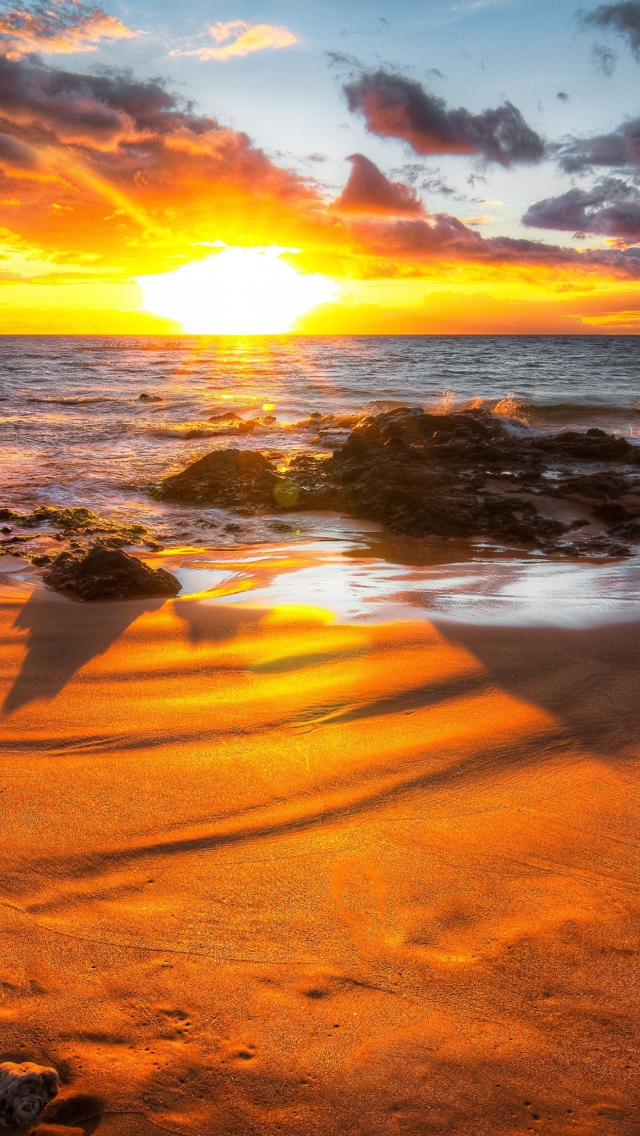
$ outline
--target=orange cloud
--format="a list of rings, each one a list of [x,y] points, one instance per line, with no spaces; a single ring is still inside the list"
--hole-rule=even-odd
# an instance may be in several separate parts
[[[333,204],[333,208],[344,213],[386,214],[400,216],[409,216],[424,215],[426,211],[413,189],[403,183],[393,182],[386,178],[374,163],[361,154],[353,154],[348,159],[352,164],[351,175],[342,193]]]
[[[10,6],[0,14],[0,47],[7,59],[16,60],[31,53],[58,54],[69,54],[96,50],[99,42],[104,39],[116,40],[132,38],[139,34],[126,27],[121,20],[104,12],[101,8],[87,6],[80,0],[55,0],[50,4],[37,2],[30,5],[16,4]]]
[[[215,47],[207,46],[191,50],[174,50],[169,54],[176,55],[195,56],[205,61],[213,59],[224,60],[234,57],[242,57],[254,52],[269,48],[274,49],[290,46],[297,42],[297,37],[287,27],[264,24],[251,25],[241,20],[226,22],[218,22],[210,27],[209,31],[215,42],[223,46]]]

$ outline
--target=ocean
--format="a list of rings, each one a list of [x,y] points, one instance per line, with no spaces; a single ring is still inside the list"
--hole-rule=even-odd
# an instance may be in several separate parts
[[[166,546],[201,545],[223,549],[297,541],[339,541],[357,530],[361,542],[370,526],[325,515],[290,515],[290,526],[273,517],[238,517],[222,511],[155,502],[148,492],[151,485],[216,447],[249,447],[285,453],[298,449],[328,452],[345,439],[358,414],[405,405],[450,409],[479,405],[534,430],[600,427],[629,438],[640,435],[640,338],[612,336],[566,337],[321,337],[217,338],[0,336],[0,460],[2,464],[2,504],[24,509],[39,504],[84,505],[112,519],[143,521]],[[540,557],[476,544],[474,556],[459,571],[460,550],[451,545],[434,556],[391,549],[369,532],[367,588],[390,591],[382,578],[386,572],[397,591],[397,563],[404,558],[421,567],[426,608],[432,612],[438,590],[456,598],[452,610],[476,597],[487,617],[489,595],[492,617],[538,619],[543,605],[569,610],[577,594],[579,623],[587,608],[627,618],[636,610],[639,580],[638,556],[620,566],[541,564]],[[261,420],[250,433],[228,435],[209,420],[229,411],[244,421]],[[346,577],[341,586],[346,596],[353,590]]]
[[[350,337],[223,339],[0,336],[0,448],[4,496],[9,503],[76,503],[102,510],[148,510],[145,486],[216,446],[232,445],[277,449],[309,446],[311,435],[305,422],[312,413],[346,415],[399,405],[443,406],[484,405],[503,415],[527,420],[534,428],[599,427],[628,436],[640,433],[640,337]],[[277,422],[242,438],[188,438],[189,433],[216,429],[206,420],[229,409],[244,417],[274,415]],[[319,448],[330,448],[336,432],[328,429],[326,442],[313,443]],[[162,398],[161,402],[139,401],[142,393]]]

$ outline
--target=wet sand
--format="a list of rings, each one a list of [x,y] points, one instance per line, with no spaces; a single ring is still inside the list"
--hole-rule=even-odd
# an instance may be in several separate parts
[[[587,1136],[638,1133],[639,937],[638,740],[640,622],[586,629],[480,626],[396,613],[395,618],[347,622],[320,604],[286,603],[286,574],[304,552],[263,571],[259,596],[248,572],[205,593],[168,600],[84,605],[45,592],[34,575],[0,577],[0,789],[2,864],[0,887],[0,1057],[53,1063],[63,1074],[66,1104],[57,1121],[109,1136],[152,1136],[154,1132],[364,1136],[543,1132]]]

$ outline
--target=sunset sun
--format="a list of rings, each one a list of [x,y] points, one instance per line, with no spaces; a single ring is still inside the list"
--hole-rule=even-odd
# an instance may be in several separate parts
[[[170,273],[139,277],[137,281],[142,290],[144,310],[179,322],[187,334],[253,335],[286,333],[291,330],[296,319],[335,295],[336,285],[320,274],[301,274],[280,258],[285,250],[277,247],[263,248],[230,247],[197,262],[185,265]]]

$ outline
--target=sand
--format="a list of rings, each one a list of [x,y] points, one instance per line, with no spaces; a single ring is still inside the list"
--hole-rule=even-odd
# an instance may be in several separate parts
[[[258,602],[247,583],[174,600],[83,605],[49,593],[27,572],[4,575],[0,591],[0,792],[2,859],[0,890],[0,1057],[53,1064],[62,1074],[64,1104],[48,1136],[76,1129],[112,1136],[150,1136],[157,1132],[287,1136],[565,1133],[631,1136],[638,1133],[639,936],[638,711],[640,624],[627,623],[589,630],[483,627],[406,617],[365,622],[335,620],[325,606]]]

